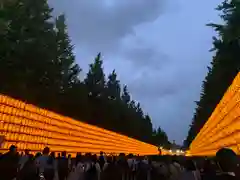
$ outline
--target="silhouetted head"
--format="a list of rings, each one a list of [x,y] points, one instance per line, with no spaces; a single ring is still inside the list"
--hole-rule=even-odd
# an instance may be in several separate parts
[[[35,158],[37,158],[41,156],[42,155],[41,152],[39,152],[35,154]]]
[[[216,157],[218,162],[220,166],[223,171],[228,172],[233,171],[237,165],[237,157],[236,153],[232,150],[228,148],[224,148],[220,149],[216,154]]]
[[[130,153],[128,157],[131,158],[133,158],[134,157],[132,153]]]
[[[25,149],[25,155],[29,155],[30,154],[30,150],[29,149]]]
[[[55,158],[55,152],[51,152],[50,155],[51,157]]]
[[[125,153],[120,153],[119,156],[121,156],[125,157]]]
[[[45,155],[48,155],[50,151],[50,148],[49,147],[45,147],[43,151],[44,156]]]
[[[13,154],[17,153],[17,147],[15,145],[11,145],[9,149],[10,154],[11,153],[15,153]]]
[[[61,157],[66,157],[67,154],[66,151],[63,151],[61,155],[63,156]]]

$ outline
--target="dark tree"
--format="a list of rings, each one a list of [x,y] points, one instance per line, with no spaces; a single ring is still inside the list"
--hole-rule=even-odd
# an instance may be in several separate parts
[[[203,82],[201,95],[200,100],[196,103],[197,105],[193,120],[189,130],[187,138],[185,142],[185,146],[189,146],[192,141],[208,119],[223,96],[228,87],[230,86],[234,78],[239,71],[240,65],[240,26],[240,1],[236,0],[227,1],[227,0],[218,6],[217,10],[222,12],[221,18],[222,18],[225,24],[207,24],[214,28],[217,33],[218,31],[218,37],[213,37],[213,51],[215,51],[215,54],[211,63],[211,67],[208,67],[208,74]]]

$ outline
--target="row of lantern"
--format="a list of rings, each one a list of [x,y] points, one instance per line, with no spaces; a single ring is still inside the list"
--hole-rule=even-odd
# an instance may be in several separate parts
[[[94,153],[98,153],[101,151],[103,151],[107,153],[120,153],[124,151],[120,150],[118,150],[113,148],[111,149],[98,148],[90,147],[92,148],[86,147],[80,147],[82,148],[76,147],[67,147],[60,145],[52,145],[50,146],[49,146],[51,151],[54,152],[59,152],[66,151],[69,153],[75,153],[79,152],[84,153],[90,152]],[[7,142],[4,144],[4,148],[8,148],[13,144],[15,144],[19,150],[20,151],[24,150],[25,149],[29,149],[33,152],[41,152],[41,150],[47,145],[35,143],[34,144],[19,142],[10,141],[12,142]],[[126,153],[132,153],[132,151],[128,151],[127,148],[124,152]],[[137,154],[139,152],[133,152]],[[143,154],[141,151],[139,154]]]
[[[71,149],[77,150],[88,149],[88,151],[91,149],[98,149],[107,150],[113,152],[119,151],[126,152],[124,151],[132,152],[137,154],[141,154],[150,152],[157,153],[156,149],[152,149],[152,151],[147,147],[141,146],[137,147],[130,144],[120,144],[117,142],[112,144],[111,141],[105,142],[102,138],[95,139],[91,139],[86,136],[81,138],[80,137],[76,137],[64,135],[56,132],[52,132],[36,129],[25,126],[22,126],[14,124],[0,123],[0,128],[1,132],[5,137],[6,142],[22,142],[20,147],[25,146],[35,146],[39,148],[35,143],[40,144],[42,148],[44,144],[51,147],[53,146],[60,145],[64,147],[71,147]]]
[[[2,105],[7,102],[13,102],[11,103],[7,103],[6,107],[5,105],[0,107],[0,112],[4,113],[18,116],[22,117],[27,117],[31,119],[39,120],[49,124],[50,122],[55,125],[60,126],[71,128],[74,126],[77,126],[74,128],[80,128],[89,130],[93,130],[93,132],[97,135],[101,135],[97,132],[108,134],[106,135],[110,135],[113,137],[117,137],[119,141],[119,139],[124,141],[126,137],[104,129],[93,126],[83,123],[74,120],[69,118],[58,115],[49,111],[43,110],[34,106],[26,104],[23,109],[13,108],[15,104],[13,99],[10,98],[5,96],[4,100],[5,99],[12,99],[8,101],[6,100],[1,102],[1,95],[0,98],[0,104],[2,104]],[[136,140],[127,137],[127,141],[130,142],[136,143]],[[141,142],[137,142],[139,143],[146,144],[142,142]],[[11,104],[11,106],[8,105]]]
[[[240,75],[238,74],[231,85],[230,86],[224,96],[221,100],[207,122],[206,122],[204,126],[201,130],[197,136],[194,141],[196,142],[209,132],[210,132],[210,130],[214,128],[221,118],[219,118],[220,116],[224,117],[224,114],[228,113],[231,110],[227,107],[237,104],[235,103],[239,101],[239,91],[240,79]],[[238,96],[234,96],[237,94],[238,94]],[[194,145],[194,142],[193,143]]]
[[[20,133],[16,133],[12,132],[9,129],[5,131],[2,131],[2,135],[6,136],[5,137],[6,142],[10,143],[14,142],[18,142],[21,146],[18,148],[22,149],[23,146],[30,147],[35,150],[46,145],[51,147],[51,149],[54,147],[58,147],[53,149],[56,150],[60,151],[64,146],[64,149],[68,149],[68,151],[74,152],[81,151],[79,152],[88,151],[92,152],[93,149],[98,149],[98,151],[102,150],[108,152],[132,152],[136,154],[143,154],[152,153],[154,154],[158,151],[149,151],[149,149],[143,146],[141,147],[133,147],[129,144],[122,145],[116,144],[111,144],[100,140],[93,140],[85,138],[81,139],[80,138],[76,141],[72,140],[72,136],[67,139],[62,139],[56,135],[55,138],[45,137],[36,135],[32,135]],[[36,130],[33,134],[37,134]],[[35,148],[32,147],[37,147]]]
[[[91,139],[95,144],[96,142],[101,140],[101,142],[108,142],[108,145],[117,145],[126,146],[126,144],[116,140],[99,136],[93,136],[93,135],[82,132],[77,132],[75,131],[70,133],[67,131],[62,130],[55,126],[48,125],[37,122],[37,123],[32,120],[27,119],[29,120],[20,119],[20,121],[18,117],[9,116],[11,115],[0,114],[1,119],[12,119],[12,121],[2,121],[2,123],[0,123],[0,129],[3,131],[8,131],[12,132],[19,133],[33,134],[40,137],[42,136],[50,138],[53,137],[64,139],[68,139],[70,138],[71,140],[78,141],[84,139]],[[136,147],[141,148],[141,146],[131,145],[130,143],[131,147]],[[24,122],[25,123],[20,123],[20,122]]]
[[[0,113],[8,114],[13,116],[14,120],[16,116],[18,117],[22,117],[24,118],[22,122],[20,122],[24,124],[24,123],[28,124],[31,122],[35,123],[39,122],[44,123],[48,125],[52,125],[60,127],[63,131],[68,131],[69,134],[69,129],[71,129],[71,132],[74,131],[73,133],[79,132],[79,131],[98,136],[103,136],[106,138],[114,139],[118,141],[120,141],[124,143],[131,143],[131,144],[148,146],[149,148],[153,147],[156,148],[154,146],[141,142],[125,136],[114,133],[115,132],[108,131],[104,129],[93,126],[65,117],[49,112],[49,114],[44,110],[41,111],[45,113],[40,114],[41,110],[42,109],[35,107],[36,110],[34,112],[34,106],[30,105],[24,105],[25,109],[22,109],[14,108],[14,100],[11,99],[12,98],[5,97],[5,99],[10,99],[9,101],[3,100],[2,96],[0,96],[0,103],[5,103],[0,106]],[[27,121],[27,119],[36,120],[34,121]],[[7,102],[12,102],[12,105],[11,103],[6,103]],[[54,119],[58,117],[60,119]],[[29,106],[30,108],[25,108]],[[11,104],[11,106],[7,105]],[[23,105],[20,106],[23,107]],[[29,110],[24,110],[27,109]],[[3,118],[4,120],[4,115]],[[8,116],[7,119],[9,118]],[[26,122],[23,121],[25,120]]]
[[[46,144],[53,145],[60,144],[64,146],[74,146],[76,147],[80,145],[81,147],[84,145],[89,145],[90,147],[94,147],[95,145],[99,147],[107,147],[105,148],[111,147],[122,149],[126,147],[126,143],[125,145],[121,144],[102,141],[101,138],[93,140],[88,138],[78,138],[74,139],[73,137],[69,136],[59,136],[59,134],[55,133],[48,134],[48,136],[42,136],[37,133],[39,132],[34,131],[31,133],[26,129],[27,127],[22,131],[14,132],[13,130],[9,129],[1,129],[2,134],[5,135],[5,139],[8,141],[20,141],[32,143],[37,142],[41,144]],[[138,147],[130,146],[129,144],[128,149],[134,151],[135,151],[142,148],[143,147]],[[15,125],[10,125],[13,126],[17,126]]]
[[[34,106],[25,104],[19,101],[14,102],[14,100],[10,98],[4,97],[0,96],[0,133],[5,136],[5,142],[2,148],[6,149],[11,144],[15,143],[20,149],[29,148],[35,150],[39,150],[48,145],[55,151],[66,150],[70,152],[93,152],[102,150],[106,152],[130,152],[138,154],[158,154],[158,148],[152,145],[145,143],[100,128],[76,121],[50,112],[49,115],[46,110],[42,110]]]
[[[240,153],[239,149],[240,143],[240,132],[239,134],[240,126],[240,72],[236,77],[233,82],[230,86],[220,102],[206,123],[192,143],[190,147],[190,154],[195,155],[213,155],[219,149],[223,147],[229,147],[233,149],[236,153]]]
[[[25,134],[7,133],[5,137],[5,140],[8,142],[17,142],[27,145],[25,146],[37,145],[35,144],[43,145],[47,145],[51,147],[55,146],[59,146],[67,148],[76,149],[74,150],[89,149],[95,149],[107,151],[112,151],[110,152],[117,151],[122,151],[125,149],[130,152],[136,153],[140,153],[145,150],[141,149],[141,150],[135,148],[122,146],[116,146],[112,145],[112,146],[101,144],[95,144],[90,141],[88,142],[84,142],[80,143],[72,141],[62,140],[60,139],[46,138],[30,135]],[[32,149],[36,150],[35,148]]]
[[[219,115],[217,118],[213,119],[208,119],[216,126],[212,126],[212,127],[207,133],[203,134],[201,139],[198,139],[197,144],[198,142],[198,146],[200,146],[202,142],[203,142],[210,139],[208,138],[211,137],[219,132],[224,128],[228,126],[240,116],[240,106],[239,102],[240,98],[240,93],[236,93],[232,99],[229,102],[223,109],[220,113],[219,111]]]
[[[226,137],[230,135],[233,137],[234,132],[238,131],[240,128],[240,119],[239,112],[240,114],[240,109],[237,105],[233,110],[229,112],[229,116],[228,114],[224,119],[223,122],[219,123],[216,127],[217,128],[212,129],[206,136],[202,138],[202,140],[197,143],[199,144],[196,144],[195,148],[199,148],[200,149],[204,148],[205,145],[210,145],[211,143],[211,147],[215,142],[219,142],[217,141],[223,139]],[[209,149],[209,146],[208,147]]]

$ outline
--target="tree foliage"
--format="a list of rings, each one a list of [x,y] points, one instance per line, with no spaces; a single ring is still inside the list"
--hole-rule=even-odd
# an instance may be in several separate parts
[[[76,62],[73,50],[74,48],[69,37],[65,20],[65,16],[61,15],[56,18],[51,17],[52,10],[48,5],[47,0],[15,0],[7,1],[5,0],[0,2],[0,79],[0,92],[11,96],[77,119],[133,137],[150,143],[163,145],[169,142],[166,134],[160,127],[156,130],[153,129],[150,116],[144,113],[140,104],[133,100],[126,84],[122,88],[115,69],[107,76],[105,75],[103,67],[103,62],[100,52],[96,57],[93,63],[89,65],[89,71],[83,81],[79,77],[81,69]]]
[[[223,13],[220,16],[224,22],[223,24],[207,24],[210,26],[218,33],[218,37],[213,37],[213,47],[212,51],[215,51],[215,54],[213,58],[211,63],[211,67],[208,67],[208,73],[203,82],[202,86],[202,90],[200,100],[196,102],[197,106],[195,112],[192,123],[189,130],[185,145],[189,146],[192,141],[208,119],[221,99],[227,89],[239,71],[240,65],[240,20],[240,1],[236,0],[225,0],[222,4],[217,7],[218,12],[219,11]]]

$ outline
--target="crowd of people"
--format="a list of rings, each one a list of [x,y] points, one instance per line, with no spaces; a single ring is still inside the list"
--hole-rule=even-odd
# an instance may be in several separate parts
[[[240,179],[239,176],[240,169],[237,155],[231,150],[226,148],[220,149],[214,158],[199,158],[179,156],[152,156],[144,157],[131,154],[126,155],[122,153],[119,156],[107,155],[101,151],[99,155],[89,153],[83,154],[77,152],[76,157],[72,157],[65,152],[58,153],[56,157],[54,152],[50,152],[49,148],[45,147],[42,153],[31,154],[30,150],[26,149],[24,153],[18,153],[16,146],[12,145],[7,153],[0,155],[0,180],[235,180]]]

